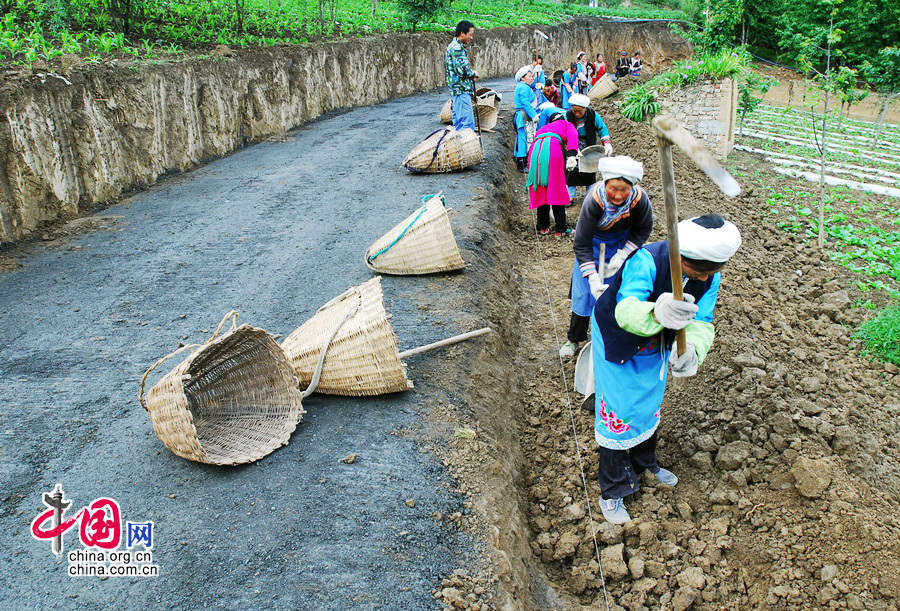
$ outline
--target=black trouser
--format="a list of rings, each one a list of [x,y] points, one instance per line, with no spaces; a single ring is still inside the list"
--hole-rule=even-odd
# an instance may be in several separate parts
[[[567,339],[572,342],[577,343],[586,341],[588,337],[588,331],[590,324],[590,317],[581,316],[573,312],[571,312],[570,325],[567,335]]]
[[[599,447],[599,468],[598,479],[601,489],[601,496],[605,499],[616,499],[623,498],[638,491],[640,487],[637,479],[640,474],[647,470],[654,472],[658,469],[656,453],[657,439],[657,431],[651,437],[628,450],[611,450],[603,447]]]
[[[567,229],[567,223],[565,206],[553,206],[545,204],[540,206],[536,209],[537,213],[537,230],[549,229],[550,221],[550,208],[552,208],[555,224],[555,233],[564,233]]]

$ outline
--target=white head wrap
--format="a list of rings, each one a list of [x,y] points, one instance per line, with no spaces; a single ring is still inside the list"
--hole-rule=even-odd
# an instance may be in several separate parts
[[[714,214],[682,220],[678,225],[678,237],[680,254],[685,257],[697,260],[724,263],[732,257],[742,244],[742,240],[739,230],[735,225]]]
[[[590,106],[590,99],[587,95],[581,94],[575,94],[569,97],[569,101],[572,106],[577,106],[586,108]]]
[[[532,72],[533,68],[532,64],[527,64],[529,65],[522,66],[517,72],[515,76],[515,81],[520,81],[527,73]]]
[[[641,181],[644,175],[644,169],[642,163],[628,156],[616,156],[612,157],[601,158],[598,163],[598,171],[601,173],[603,182],[616,178],[624,178],[634,185]]]

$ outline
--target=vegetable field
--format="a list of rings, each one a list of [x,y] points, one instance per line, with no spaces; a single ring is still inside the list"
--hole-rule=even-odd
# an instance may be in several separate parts
[[[839,130],[831,119],[826,139],[825,210],[826,251],[829,257],[851,270],[864,274],[857,284],[862,291],[880,291],[894,298],[900,297],[900,126],[884,125],[876,145],[874,141],[877,126],[873,123],[843,118]],[[746,119],[735,149],[762,155],[782,177],[774,186],[767,181],[762,182],[769,214],[780,229],[813,239],[817,234],[817,210],[819,199],[819,171],[817,142],[821,142],[821,133],[813,129],[814,118],[821,127],[821,116],[795,109],[762,105]]]
[[[47,61],[68,53],[80,54],[90,63],[98,63],[119,52],[146,59],[179,53],[184,49],[220,44],[243,48],[254,45],[299,44],[314,39],[337,38],[415,29],[448,32],[462,19],[470,19],[479,28],[508,27],[530,24],[554,24],[580,15],[652,18],[681,18],[681,12],[641,6],[605,8],[592,8],[573,2],[476,0],[448,1],[428,20],[417,23],[400,1],[358,0],[147,0],[139,2],[107,2],[103,0],[76,0],[60,3],[43,0],[10,0],[11,10],[3,10],[4,2],[0,2],[0,62],[26,64],[41,60]]]

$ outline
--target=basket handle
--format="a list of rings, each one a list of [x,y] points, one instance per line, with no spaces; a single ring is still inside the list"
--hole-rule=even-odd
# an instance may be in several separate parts
[[[138,399],[143,408],[149,412],[147,405],[144,399],[146,381],[150,373],[163,363],[173,357],[188,349],[200,348],[216,339],[228,319],[232,318],[232,323],[230,331],[236,330],[238,313],[236,310],[230,310],[223,318],[210,338],[201,344],[190,344],[182,346],[169,354],[159,359],[146,370],[142,377],[140,387]]]
[[[323,342],[315,370],[309,385],[301,394],[301,398],[305,399],[315,391],[319,383],[325,360],[327,351],[330,345],[340,328],[353,316],[358,312],[361,306],[361,301],[348,311],[340,322],[336,325],[327,339]]]

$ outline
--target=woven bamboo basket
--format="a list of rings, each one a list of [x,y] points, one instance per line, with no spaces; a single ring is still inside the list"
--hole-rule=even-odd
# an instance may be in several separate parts
[[[556,86],[560,86],[565,70],[559,69],[553,72],[551,81],[552,80]]]
[[[499,112],[502,97],[500,93],[494,90],[483,87],[476,90],[476,97],[483,102],[490,102]]]
[[[466,266],[461,256],[449,219],[448,210],[444,205],[443,198],[440,194],[426,196],[420,209],[413,213],[371,245],[365,253],[365,263],[370,269],[382,273],[400,275],[412,275],[436,273],[460,269]]]
[[[440,119],[441,123],[446,124],[452,124],[452,100],[448,99],[442,107],[440,113]]]
[[[297,386],[297,379],[283,351],[272,336],[263,330],[246,325],[236,326],[236,311],[228,314],[206,344],[185,346],[158,361],[143,375],[139,400],[149,414],[155,434],[175,455],[204,464],[233,465],[256,461],[287,443],[304,413],[301,394]],[[143,396],[147,376],[163,362],[186,350],[193,350],[189,356],[165,375]],[[232,320],[231,330],[219,336],[222,327],[230,316]]]
[[[593,100],[597,100],[606,98],[612,95],[618,91],[618,86],[613,82],[608,74],[604,74],[588,92],[588,97]]]
[[[491,130],[496,126],[498,119],[498,109],[494,104],[492,98],[483,100],[478,97],[477,102],[478,121],[477,125],[482,130]]]
[[[414,386],[406,377],[406,366],[398,356],[397,340],[385,309],[379,276],[347,291],[321,307],[313,317],[292,333],[281,344],[300,382],[301,387],[309,387],[324,344],[327,348],[316,390],[321,393],[351,396],[365,396],[404,391]]]
[[[402,165],[412,172],[421,173],[440,173],[463,169],[480,163],[484,159],[478,134],[473,130],[467,129],[458,132],[450,126],[435,131],[413,149],[403,161]]]
[[[499,100],[496,96],[489,94],[484,98],[477,98],[478,117],[479,121],[478,125],[484,130],[491,130],[495,127],[498,120],[499,108]],[[452,124],[452,101],[448,100],[441,109],[440,116],[440,121],[445,124]],[[491,90],[484,90],[489,92]]]

